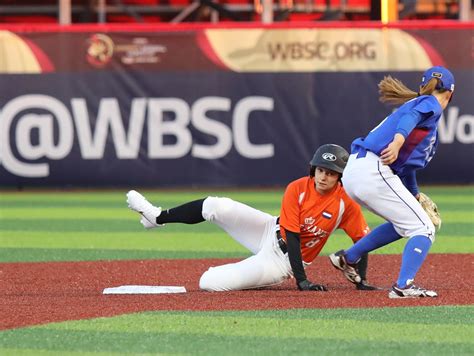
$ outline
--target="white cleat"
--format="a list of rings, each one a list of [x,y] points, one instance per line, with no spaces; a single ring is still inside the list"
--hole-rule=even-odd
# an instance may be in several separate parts
[[[402,298],[415,298],[426,297],[431,298],[439,296],[435,291],[431,290],[423,289],[425,288],[418,287],[412,284],[408,284],[405,288],[400,288],[393,284],[391,291],[389,293],[389,298],[393,299]]]
[[[149,221],[143,216],[142,216],[140,220],[140,222],[144,227],[144,228],[148,230],[148,229],[152,229],[157,227],[161,227],[165,225],[163,224],[155,224]]]
[[[350,264],[347,262],[343,249],[337,252],[329,255],[330,262],[334,267],[342,272],[346,279],[352,283],[356,284],[361,283],[362,280],[357,270],[356,264]]]
[[[146,229],[150,229],[163,226],[163,224],[156,224],[156,218],[161,215],[162,208],[153,206],[143,195],[134,190],[131,190],[126,194],[127,198],[127,203],[129,208],[141,214],[141,218],[140,222]]]

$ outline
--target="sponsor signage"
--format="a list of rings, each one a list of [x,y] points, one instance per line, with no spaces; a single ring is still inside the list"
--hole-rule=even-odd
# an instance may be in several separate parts
[[[1,155],[3,167],[10,173],[23,177],[48,177],[50,173],[50,165],[46,162],[38,163],[33,161],[45,158],[49,160],[66,160],[73,149],[75,141],[82,160],[101,160],[105,158],[106,145],[112,144],[115,150],[115,160],[138,159],[140,151],[146,159],[177,159],[187,156],[210,160],[222,158],[228,155],[233,146],[242,158],[255,159],[270,158],[274,156],[274,147],[273,143],[255,144],[250,141],[248,129],[250,116],[255,111],[266,111],[271,113],[273,109],[273,99],[266,97],[246,97],[236,102],[232,109],[230,98],[220,97],[201,97],[191,107],[181,98],[134,98],[131,103],[130,116],[124,120],[121,114],[119,100],[115,98],[101,98],[96,117],[90,117],[87,103],[84,98],[73,98],[70,103],[71,111],[60,101],[53,97],[44,95],[24,95],[15,98],[4,105],[1,118]],[[210,144],[201,144],[193,142],[190,126],[212,138],[214,142]],[[231,118],[229,126],[206,115],[209,111],[228,112]],[[146,145],[141,145],[145,124],[147,128]],[[166,143],[166,136],[173,137],[173,143]],[[30,111],[44,111],[45,113],[31,113]],[[170,114],[173,118],[168,120],[166,114]],[[15,117],[18,121],[13,125]]]
[[[420,30],[340,29],[209,29],[179,32],[73,32],[16,33],[0,30],[0,42],[11,49],[0,67],[0,185],[149,186],[250,186],[281,185],[308,173],[308,163],[317,147],[326,143],[337,143],[348,149],[354,137],[365,135],[392,109],[378,102],[377,83],[388,73],[400,79],[411,88],[417,88],[423,70],[432,65],[441,64],[448,66],[456,76],[456,90],[453,101],[439,122],[440,147],[430,165],[419,176],[419,183],[472,183],[474,179],[472,161],[474,137],[474,70],[472,62],[462,60],[466,46],[459,45],[459,53],[446,51],[443,34]],[[461,37],[470,31],[453,31],[450,36]]]
[[[340,72],[396,70],[423,70],[431,65],[429,54],[415,38],[403,30],[391,29],[382,30],[378,29],[294,29],[290,31],[286,29],[224,30],[208,29],[206,33],[212,49],[220,60],[229,68],[238,72],[312,72],[321,71]]]

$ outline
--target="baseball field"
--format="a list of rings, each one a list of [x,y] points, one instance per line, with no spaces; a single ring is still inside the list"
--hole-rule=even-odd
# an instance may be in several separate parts
[[[204,354],[208,355],[255,354],[446,355],[474,355],[474,282],[472,278],[474,249],[474,186],[456,187],[426,187],[422,190],[437,202],[444,224],[415,282],[439,293],[439,297],[402,300],[388,299],[388,289],[397,277],[404,240],[370,254],[368,276],[370,282],[386,289],[373,292],[356,291],[330,264],[327,255],[352,243],[341,231],[331,237],[322,254],[307,271],[311,281],[328,285],[329,292],[298,292],[292,280],[267,289],[222,293],[201,292],[198,287],[199,277],[207,268],[248,257],[249,253],[216,227],[206,223],[195,225],[170,225],[146,232],[140,224],[138,216],[126,207],[125,191],[1,191],[0,199],[0,355]],[[165,208],[210,195],[227,196],[278,216],[282,189],[231,191],[172,191],[140,190],[150,201]],[[121,285],[185,286],[187,293],[152,295],[102,295],[102,289]],[[375,227],[381,219],[365,211],[369,226]]]

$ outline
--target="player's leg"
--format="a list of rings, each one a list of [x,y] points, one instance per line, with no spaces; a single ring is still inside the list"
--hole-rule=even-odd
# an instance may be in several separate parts
[[[173,223],[196,224],[205,221],[203,217],[202,212],[203,203],[205,199],[201,199],[188,202],[183,204],[176,207],[165,210],[162,210],[161,214],[156,218],[156,222],[159,224]]]
[[[142,215],[141,222],[145,228],[149,229],[161,226],[166,223],[175,223],[196,224],[204,221],[202,214],[202,207],[204,199],[197,200],[189,202],[171,209],[164,210],[160,207],[157,207],[152,204],[142,195],[133,190],[127,193],[127,202],[129,207]]]
[[[130,208],[140,213],[142,217],[141,222],[148,229],[161,226],[167,223],[178,223],[195,224],[206,220],[219,226],[238,242],[255,254],[262,248],[263,238],[267,231],[272,231],[275,227],[275,217],[228,198],[210,197],[190,202],[184,204],[170,209],[164,210],[160,207],[156,207],[149,202],[139,193],[133,190],[127,193],[127,201]]]
[[[412,283],[417,273],[425,259],[427,255],[432,244],[432,242],[427,236],[423,235],[416,235],[409,238],[405,246],[402,256],[402,262],[400,271],[399,276],[397,282],[397,286],[403,288]]]
[[[400,236],[408,236],[425,235],[434,241],[434,232],[433,225],[428,216],[414,196],[408,191],[401,181],[398,176],[394,175],[389,167],[381,164],[377,156],[369,152],[366,157],[359,159],[354,159],[355,155],[351,155],[346,169],[343,176],[343,181],[346,192],[355,200],[376,214],[382,217],[393,225],[393,232],[389,226],[382,227],[380,232],[387,233],[390,237],[385,237],[387,241],[381,241],[382,246],[392,239],[397,240],[396,233]],[[372,235],[383,239],[382,233],[377,233]],[[365,238],[358,242],[362,243]]]
[[[388,222],[378,226],[367,235],[356,243],[351,247],[345,251],[345,255],[348,263],[355,264],[361,257],[363,255],[400,239],[403,237],[398,234],[391,223]]]
[[[259,253],[239,262],[210,268],[202,275],[199,284],[201,289],[209,291],[225,291],[250,289],[268,286],[278,284],[291,276],[291,267],[288,259],[279,248],[276,243],[275,235],[269,232],[266,236],[264,246]]]
[[[213,197],[209,197],[204,200],[202,211],[202,215],[204,219],[218,226],[228,233],[231,237],[255,254],[259,252],[263,247],[264,239],[267,234],[274,234],[275,224],[276,218],[268,214],[241,203],[228,198]]]
[[[141,215],[141,219],[140,221],[145,228],[148,229],[154,228],[160,226],[160,225],[156,223],[156,218],[160,215],[162,211],[161,207],[157,207],[152,204],[142,195],[135,190],[131,190],[126,194],[128,207]]]
[[[345,187],[347,182],[349,194],[373,212],[389,221],[393,226],[394,232],[400,236],[406,236],[410,239],[403,251],[401,271],[396,285],[402,289],[410,286],[423,262],[435,237],[435,229],[430,219],[416,199],[405,187],[398,176],[394,175],[390,168],[381,164],[377,157],[369,156],[365,159],[355,163],[359,172],[363,171],[366,177],[363,184],[355,184],[354,176],[346,176]],[[371,245],[370,248],[383,246],[392,239],[397,240],[396,236],[392,231],[391,236],[383,238],[381,234],[374,234],[365,244]],[[358,243],[363,244],[363,240],[372,236],[368,236],[355,244],[355,248],[350,253],[349,262],[355,261],[365,249],[359,249]]]
[[[395,230],[392,224],[388,222],[379,226],[348,249],[339,251],[329,255],[329,259],[334,267],[342,271],[345,277],[351,282],[356,284],[363,280],[363,276],[359,274],[359,269],[357,265],[362,256],[363,256],[369,252],[402,238]]]
[[[359,274],[357,267],[357,263],[363,255],[378,248],[401,238],[391,223],[388,223],[380,225],[346,251],[342,250],[329,255],[330,261],[334,267],[342,271],[345,277],[351,282],[356,284],[360,282],[362,278]],[[371,195],[378,182],[373,182],[379,178],[375,168],[378,160],[377,156],[373,155],[358,157],[358,154],[352,154],[349,159],[343,174],[342,178],[345,190],[348,194],[353,199],[370,210],[372,210],[369,205]]]
[[[435,237],[435,229],[430,219],[417,200],[405,187],[399,178],[388,171],[384,172],[384,168],[380,168],[381,186],[385,186],[386,190],[378,189],[376,193],[365,194],[360,196],[375,213],[383,217],[392,224],[393,228],[383,225],[381,230],[374,229],[375,234],[362,239],[346,252],[349,263],[354,261],[366,252],[364,245],[370,245],[370,248],[378,248],[405,236],[410,238],[403,252],[401,270],[397,285],[403,288],[412,282],[425,259]]]

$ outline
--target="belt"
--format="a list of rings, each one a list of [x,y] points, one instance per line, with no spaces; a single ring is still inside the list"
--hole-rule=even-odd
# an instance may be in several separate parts
[[[282,252],[285,254],[287,253],[287,245],[285,241],[282,237],[280,231],[281,230],[277,230],[276,232],[276,236],[278,244]]]

